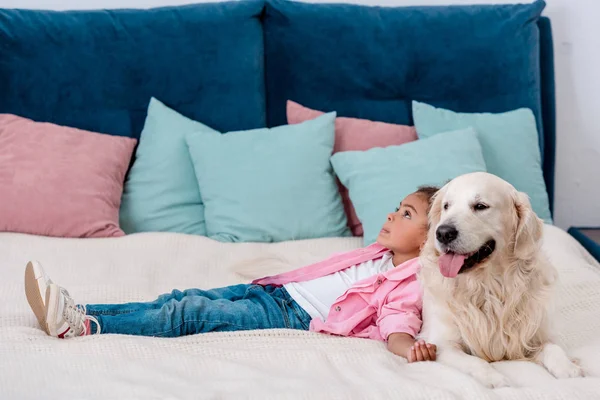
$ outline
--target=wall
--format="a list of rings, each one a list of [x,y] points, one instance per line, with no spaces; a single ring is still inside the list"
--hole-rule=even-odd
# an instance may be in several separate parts
[[[544,13],[552,19],[555,44],[558,119],[555,209],[555,221],[558,226],[566,228],[572,225],[600,226],[600,51],[600,20],[596,16],[600,15],[600,0],[546,0],[548,4]],[[200,0],[0,0],[0,7],[13,7],[47,9],[78,9],[128,7],[140,8],[167,5],[183,4]],[[523,0],[344,0],[349,2],[378,5],[451,4],[488,3],[504,3],[519,2]],[[324,0],[311,0],[317,3]],[[341,0],[326,0],[330,2]]]

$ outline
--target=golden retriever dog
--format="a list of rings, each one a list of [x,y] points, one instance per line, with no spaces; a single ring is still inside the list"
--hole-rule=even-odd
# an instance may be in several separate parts
[[[557,378],[582,377],[582,370],[568,358],[564,350],[550,340],[548,305],[557,273],[541,252],[542,222],[532,210],[528,197],[500,178],[487,173],[472,173],[455,178],[443,187],[434,198],[429,215],[430,227],[427,240],[421,254],[422,268],[418,277],[423,289],[423,328],[419,337],[438,346],[438,361],[469,374],[488,387],[508,386],[508,380],[488,363],[503,360],[530,360],[542,365]]]

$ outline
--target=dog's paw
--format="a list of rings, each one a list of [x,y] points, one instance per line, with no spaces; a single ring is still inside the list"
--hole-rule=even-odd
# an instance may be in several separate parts
[[[578,365],[578,361],[571,360],[564,351],[564,350],[555,344],[549,343],[544,346],[544,347],[538,358],[547,370],[558,379],[565,379],[570,378],[583,377],[584,375],[583,369]]]
[[[575,363],[568,360],[563,360],[560,362],[549,362],[545,365],[549,372],[557,378],[560,379],[566,379],[570,378],[583,377],[584,375],[583,369]]]
[[[477,371],[472,373],[472,376],[485,386],[489,388],[497,388],[506,387],[510,385],[510,383],[506,377],[497,371],[493,367],[489,366],[487,368],[483,368]]]

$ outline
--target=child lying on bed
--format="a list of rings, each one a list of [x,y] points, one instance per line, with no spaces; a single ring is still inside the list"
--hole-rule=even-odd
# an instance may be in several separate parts
[[[96,333],[108,333],[168,337],[174,337],[207,332],[283,328],[305,330],[386,341],[389,350],[411,362],[436,359],[436,346],[414,339],[421,327],[421,291],[415,276],[419,267],[418,256],[427,234],[427,214],[431,200],[438,188],[422,187],[402,200],[395,212],[389,214],[377,238],[377,243],[361,249],[335,255],[323,261],[285,273],[256,280],[250,283],[209,290],[191,289],[161,295],[154,302],[141,303],[80,305],[75,303],[66,290],[51,281],[37,262],[28,263],[25,274],[25,288],[28,301],[41,326],[50,335],[61,339]]]

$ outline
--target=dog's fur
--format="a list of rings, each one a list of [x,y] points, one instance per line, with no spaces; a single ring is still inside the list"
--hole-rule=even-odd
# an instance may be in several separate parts
[[[485,173],[473,173],[456,178],[443,187],[434,197],[429,216],[430,226],[427,240],[421,253],[421,270],[418,277],[424,290],[423,307],[423,327],[420,337],[438,346],[438,361],[453,366],[473,376],[486,386],[497,387],[509,385],[506,378],[494,369],[488,362],[504,360],[532,360],[543,365],[558,378],[581,376],[582,370],[568,358],[562,349],[550,341],[548,308],[556,272],[540,251],[543,223],[532,210],[527,196],[496,176]],[[495,240],[496,246],[492,254],[474,267],[454,278],[446,278],[441,274],[438,264],[441,246],[436,237],[436,229],[443,224],[452,224],[460,232],[453,246],[465,253],[474,252],[491,239]],[[473,209],[478,202],[490,207],[484,210]]]

